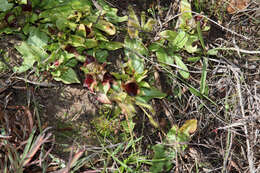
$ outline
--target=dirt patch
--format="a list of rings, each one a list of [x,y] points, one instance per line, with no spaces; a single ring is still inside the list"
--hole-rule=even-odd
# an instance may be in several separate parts
[[[40,88],[30,85],[26,86],[25,82],[18,82],[1,92],[2,98],[1,104],[5,105],[22,106],[29,106],[34,113],[33,115],[35,120],[38,111],[41,121],[42,127],[52,127],[52,132],[54,133],[56,140],[52,154],[58,155],[57,157],[68,161],[69,157],[69,154],[72,149],[71,147],[79,144],[82,146],[88,145],[92,145],[96,146],[99,145],[93,134],[93,129],[91,126],[91,120],[95,117],[97,117],[97,113],[98,105],[93,95],[86,89],[80,86],[64,86],[57,88]]]

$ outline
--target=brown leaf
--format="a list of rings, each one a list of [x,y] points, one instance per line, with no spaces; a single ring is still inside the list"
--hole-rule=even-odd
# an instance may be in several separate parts
[[[233,14],[237,12],[246,8],[248,4],[248,0],[230,0],[229,5],[227,7],[227,11],[229,14]]]

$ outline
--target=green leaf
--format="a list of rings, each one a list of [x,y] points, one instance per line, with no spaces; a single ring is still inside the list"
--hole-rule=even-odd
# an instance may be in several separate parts
[[[185,30],[186,30],[190,31],[189,30],[195,27],[195,22],[193,18],[192,17],[192,12],[191,14],[192,9],[191,8],[191,4],[187,1],[189,0],[181,0],[180,4],[180,8],[181,16],[180,15],[178,19],[179,27]]]
[[[104,36],[102,32],[99,30],[94,28],[93,31],[95,35],[95,39],[99,41],[103,41],[108,42],[109,41],[106,36]]]
[[[190,74],[189,74],[187,66],[184,64],[180,56],[176,55],[174,55],[175,61],[177,66],[181,68],[181,69],[178,69],[178,70],[180,74],[184,79],[188,79]],[[184,70],[181,70],[182,68]]]
[[[98,46],[98,41],[94,39],[85,39],[85,40],[84,46],[85,44],[84,48],[85,47],[88,49],[93,48]]]
[[[163,47],[163,44],[156,42],[155,42],[151,44],[148,49],[149,49],[149,51],[155,52],[156,51]]]
[[[193,53],[197,51],[197,45],[193,46],[192,44],[199,39],[198,38],[198,37],[194,35],[190,35],[185,45],[185,50],[190,53]]]
[[[98,61],[98,62],[103,63],[107,61],[107,58],[109,54],[108,51],[104,50],[98,49],[95,54],[97,55],[95,56]]]
[[[106,42],[103,41],[99,43],[99,47],[102,49],[112,50],[116,50],[122,48],[123,47],[123,43],[119,42],[112,42],[114,41]]]
[[[144,31],[149,32],[151,32],[153,29],[156,23],[156,20],[155,20],[151,18],[150,17],[143,27]]]
[[[141,82],[143,79],[147,77],[147,75],[146,75],[148,71],[149,70],[145,70],[141,73],[136,73],[135,72],[134,77],[137,83]]]
[[[197,25],[197,30],[199,39],[202,47],[205,52],[206,50],[206,49],[204,41],[201,30],[200,26],[200,22],[198,20]]]
[[[202,58],[200,57],[189,57],[188,56],[187,61],[195,63],[197,62]]]
[[[182,49],[185,45],[188,40],[188,34],[182,30],[180,30],[177,34],[176,38],[172,41],[170,41],[171,44],[173,48],[177,48],[177,50],[180,49]]]
[[[139,54],[142,55],[147,55],[148,53],[148,52],[146,48],[143,44],[139,39],[131,39],[128,37],[126,37],[125,40],[125,47],[124,52],[125,50],[125,56],[131,60],[131,63],[133,67],[137,73],[142,73],[144,70],[144,59],[143,59],[137,55]]]
[[[70,37],[68,43],[75,47],[85,47],[85,39],[83,37],[76,35],[70,35]]]
[[[132,6],[129,6],[128,10],[129,12],[128,25],[127,23],[128,27],[128,33],[130,37],[130,38],[134,39],[132,38],[138,38],[139,31],[137,31],[141,29],[140,24],[138,18],[135,13]]]
[[[179,142],[178,141],[178,129],[179,129],[177,125],[173,125],[171,129],[168,131],[167,135],[166,142],[170,144],[175,143]],[[174,147],[177,147],[178,143],[176,146],[176,143]]]
[[[91,3],[89,1],[83,0],[73,0],[68,2],[72,4],[71,5],[72,9],[80,11],[88,14],[90,12],[91,8]]]
[[[40,48],[44,48],[44,45],[45,47],[48,43],[49,37],[43,32],[41,32],[39,28],[34,27],[30,27],[30,31],[29,35],[30,34],[28,39],[27,42],[28,44],[33,45]]]
[[[203,96],[197,89],[190,87],[189,88],[190,92],[196,96],[199,97],[203,97]]]
[[[218,50],[216,49],[211,49],[207,51],[208,56],[209,55],[216,56],[218,52]]]
[[[105,12],[105,18],[110,22],[115,23],[127,21],[128,17],[129,16],[123,16],[121,17],[117,15],[118,9],[116,8],[112,8],[106,3],[102,0],[98,0],[99,5],[102,7]]]
[[[167,96],[166,94],[155,88],[141,88],[141,95],[143,96],[139,96],[146,102],[149,102],[151,99],[156,98],[161,99]]]
[[[157,58],[159,62],[164,63],[169,65],[173,65],[174,64],[174,60],[173,57],[169,56],[168,55],[166,51],[164,50],[166,49],[161,48],[157,50],[156,53]]]
[[[205,94],[206,88],[206,81],[207,73],[208,59],[205,57],[203,57],[203,63],[202,72],[200,86],[200,90],[201,94]]]
[[[9,3],[8,0],[0,0],[0,5],[1,3],[0,7],[0,11],[4,12],[11,9],[13,7],[13,3]]]
[[[21,42],[23,43],[19,46],[16,46],[16,49],[22,54],[23,62],[21,66],[19,67],[14,67],[14,71],[20,73],[24,72],[28,70],[33,67],[33,66],[35,62],[40,62],[44,60],[44,59],[48,57],[48,55],[44,50],[39,47],[37,47],[33,45],[29,45],[29,44],[25,42]]]
[[[57,81],[61,81],[66,84],[79,83],[80,83],[80,82],[77,77],[77,75],[73,69],[71,68],[69,68],[65,71],[61,72],[61,76],[59,77],[55,77],[53,78]]]
[[[154,156],[152,160],[152,165],[150,169],[151,172],[154,173],[158,173],[167,172],[171,169],[173,165],[171,159],[165,149],[164,145],[160,144],[157,144],[152,147],[152,148],[154,152]]]
[[[177,36],[179,34],[177,32],[170,30],[165,30],[163,31],[159,34],[159,35],[169,41],[173,42]]]
[[[114,25],[111,23],[107,21],[101,19],[100,18],[96,24],[94,24],[94,28],[95,26],[96,28],[105,32],[109,35],[114,35],[116,33],[116,29]]]

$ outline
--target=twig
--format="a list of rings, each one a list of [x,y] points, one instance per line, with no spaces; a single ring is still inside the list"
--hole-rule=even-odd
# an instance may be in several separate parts
[[[246,138],[247,150],[247,154],[249,166],[250,173],[255,173],[255,170],[253,158],[253,150],[252,152],[251,147],[249,139],[248,130],[245,124],[244,126],[244,130]],[[246,118],[245,113],[242,97],[241,88],[238,72],[231,66],[229,64],[229,67],[234,74],[236,79],[237,85],[237,89],[239,100],[240,107],[241,109],[242,117],[245,118]]]
[[[31,84],[40,86],[45,87],[55,87],[58,86],[52,83],[42,82],[37,82],[31,81],[27,79],[19,77],[11,77],[13,78],[21,80],[23,80],[23,81]]]
[[[216,47],[218,48],[214,48],[211,50],[226,50],[237,51],[241,53],[250,54],[260,54],[260,51],[253,51],[241,49],[238,47],[234,48],[234,47],[225,48],[221,47]]]

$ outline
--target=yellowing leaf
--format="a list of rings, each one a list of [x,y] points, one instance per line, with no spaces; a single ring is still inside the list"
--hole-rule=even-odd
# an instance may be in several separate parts
[[[191,8],[191,4],[187,1],[189,0],[181,0],[180,5],[180,11],[182,15],[178,18],[178,24],[180,25],[177,25],[181,28],[187,30],[185,29],[189,30],[195,27],[195,22],[193,18],[192,17]]]
[[[129,7],[129,11],[128,26],[128,33],[130,37],[130,38],[134,39],[132,38],[137,38],[138,36],[138,32],[139,34],[138,29],[139,31],[140,27],[139,21],[132,7],[130,5]]]
[[[111,23],[101,19],[97,21],[99,22],[93,26],[95,26],[95,27],[105,32],[110,35],[114,35],[116,33],[116,29],[114,25]]]
[[[197,120],[195,119],[190,119],[192,120],[187,120],[184,124],[179,130],[180,133],[189,134],[194,133],[196,131],[197,127]]]

